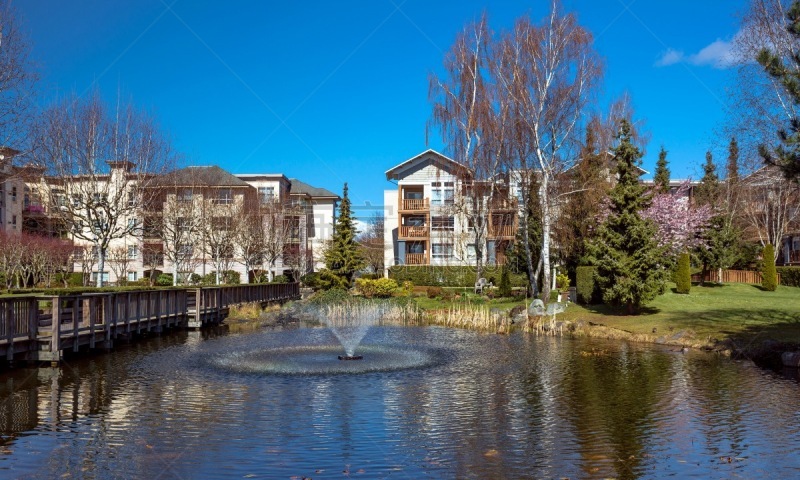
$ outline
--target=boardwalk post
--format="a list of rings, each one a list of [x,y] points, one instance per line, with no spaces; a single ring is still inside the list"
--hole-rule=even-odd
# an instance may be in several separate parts
[[[51,339],[50,346],[50,360],[53,367],[57,366],[61,358],[60,335],[61,335],[60,326],[61,307],[60,302],[60,297],[56,296],[51,297],[52,307]]]

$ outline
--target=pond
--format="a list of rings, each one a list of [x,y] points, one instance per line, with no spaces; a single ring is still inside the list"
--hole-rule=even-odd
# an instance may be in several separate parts
[[[293,352],[313,345],[312,363],[323,363],[336,338],[325,328],[295,328],[238,334],[203,332],[176,333],[121,347],[110,354],[67,360],[62,368],[18,369],[0,375],[0,478],[424,478],[649,478],[666,476],[708,478],[797,478],[800,474],[800,387],[797,382],[740,362],[701,352],[682,353],[668,348],[584,339],[575,340],[521,335],[502,336],[433,327],[371,327],[363,341],[364,367],[332,371],[240,368],[242,363],[261,361],[269,363],[289,352],[282,364],[291,363]],[[369,368],[370,356],[397,355],[412,362]]]

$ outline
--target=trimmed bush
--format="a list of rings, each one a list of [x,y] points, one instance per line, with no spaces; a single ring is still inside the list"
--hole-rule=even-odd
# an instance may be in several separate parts
[[[289,278],[285,275],[279,275],[275,276],[271,283],[276,283],[280,284],[289,283]]]
[[[596,267],[590,266],[580,266],[576,268],[576,290],[578,301],[584,304],[597,304],[600,297],[600,293],[595,281],[595,275]]]
[[[311,272],[301,277],[301,283],[305,286],[316,290],[316,289],[320,288],[320,284],[319,275],[317,272]]]
[[[690,257],[688,253],[684,253],[679,255],[675,274],[676,292],[680,294],[689,294],[691,287],[691,272]]]
[[[762,287],[767,291],[775,291],[778,285],[776,268],[775,263],[774,248],[771,244],[767,244],[764,248],[762,254],[763,263],[762,278]]]
[[[800,287],[800,267],[777,267],[776,270],[780,277],[780,284],[786,286]]]
[[[161,273],[157,278],[155,285],[160,286],[172,286],[173,282],[173,275],[170,273]]]
[[[404,266],[393,266],[389,270],[389,277],[400,283],[410,280],[414,285],[423,286],[460,287],[474,287],[476,280],[475,268],[471,266],[430,266],[426,265],[414,266]],[[512,287],[528,287],[527,277],[523,274],[509,274]],[[495,266],[488,266],[483,269],[482,277],[487,279],[500,277],[502,268]]]
[[[352,300],[352,298],[346,289],[341,288],[332,288],[316,293],[309,302],[315,305],[320,305],[341,304]]]
[[[512,293],[512,289],[509,269],[504,266],[501,272],[500,281],[497,294],[501,297],[510,297]]]

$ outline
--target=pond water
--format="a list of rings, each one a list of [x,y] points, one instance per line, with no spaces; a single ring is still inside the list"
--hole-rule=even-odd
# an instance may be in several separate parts
[[[800,384],[744,362],[738,362],[699,352],[682,353],[663,348],[593,340],[575,340],[519,335],[501,336],[439,328],[372,327],[364,339],[364,365],[383,351],[424,361],[332,373],[237,367],[237,355],[247,362],[272,362],[269,352],[293,352],[311,344],[315,363],[337,342],[328,329],[314,328],[260,331],[246,334],[178,333],[122,347],[111,354],[68,360],[62,368],[18,369],[0,374],[0,478],[565,478],[649,478],[665,476],[707,478],[800,478]]]

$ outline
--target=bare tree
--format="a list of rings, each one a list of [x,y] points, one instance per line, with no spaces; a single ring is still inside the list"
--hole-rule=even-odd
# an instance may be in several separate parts
[[[89,282],[91,273],[94,266],[97,262],[96,248],[94,246],[85,244],[83,245],[75,246],[73,250],[73,257],[74,263],[79,263],[81,268],[82,282],[83,286],[86,286]]]
[[[173,164],[175,159],[168,139],[163,135],[152,117],[130,105],[120,106],[110,113],[97,92],[85,98],[76,97],[57,103],[45,110],[34,131],[34,157],[37,163],[48,168],[51,177],[40,187],[49,198],[51,205],[60,205],[51,211],[68,226],[73,237],[93,245],[97,252],[98,274],[97,285],[102,286],[106,258],[111,241],[141,234],[140,216],[144,202],[150,200],[141,192]]]
[[[107,259],[112,270],[115,274],[118,285],[124,285],[127,281],[127,273],[131,264],[131,260],[127,246],[119,245],[118,246],[110,248],[107,255]]]
[[[471,238],[474,242],[476,277],[481,277],[484,264],[484,249],[488,233],[487,222],[490,212],[490,202],[495,197],[496,179],[501,170],[509,112],[509,105],[495,95],[487,71],[490,61],[491,34],[487,18],[484,14],[478,22],[467,26],[459,35],[444,60],[446,75],[442,78],[431,76],[429,96],[433,103],[432,125],[440,127],[443,138],[454,158],[464,168],[458,171],[459,187],[454,189],[452,203],[443,205],[438,214],[449,216],[459,216],[472,232]]]
[[[555,181],[560,174],[572,167],[577,157],[575,148],[579,146],[586,106],[591,101],[602,74],[601,60],[593,48],[592,34],[578,24],[575,15],[562,13],[560,3],[553,0],[550,14],[541,25],[533,25],[528,17],[517,20],[513,32],[503,37],[495,77],[512,107],[514,128],[513,143],[509,150],[512,171],[520,172],[518,179],[525,204],[528,190],[525,180],[531,178],[527,172],[536,170],[543,243],[539,246],[543,277],[543,297],[548,300],[550,291],[550,256],[553,222],[557,213],[558,198]],[[528,269],[532,286],[538,283],[537,271],[529,260]],[[526,232],[529,220],[525,209],[520,227]],[[531,249],[526,247],[527,258],[532,258]]]
[[[255,280],[255,274],[254,270],[256,266],[262,266],[265,258],[267,230],[265,228],[265,224],[261,209],[262,204],[261,199],[252,198],[247,201],[243,207],[242,213],[235,218],[233,239],[234,245],[238,248],[241,255],[241,260],[248,278],[249,284],[251,272],[253,272],[253,280]]]
[[[17,13],[12,6],[10,0],[0,0],[0,145],[19,146],[25,144],[28,136],[27,131],[30,121],[34,90],[34,85],[38,77],[30,65],[28,41],[21,30]]]
[[[290,237],[295,231],[294,226],[294,222],[297,212],[292,206],[276,198],[274,201],[265,203],[262,207],[263,224],[262,226],[264,234],[263,239],[263,259],[269,272],[270,280],[274,280],[277,261],[282,258]]]
[[[222,275],[231,268],[234,261],[236,232],[235,225],[235,219],[242,214],[242,205],[235,202],[225,203],[218,203],[216,198],[204,198],[203,217],[201,224],[201,232],[204,250],[210,259],[215,271],[215,283],[220,284],[223,279]]]
[[[172,284],[177,286],[181,272],[189,272],[193,270],[196,256],[196,246],[201,241],[203,218],[203,201],[198,194],[199,190],[189,182],[176,182],[179,184],[171,185],[161,184],[153,210],[148,219],[154,235],[162,241],[161,252],[164,259],[168,260],[172,267]]]
[[[740,181],[742,201],[740,206],[743,216],[746,220],[745,232],[758,239],[762,246],[769,244],[776,246],[776,258],[780,251],[779,247],[785,235],[790,229],[800,227],[800,187],[795,183],[786,179],[776,167],[766,166]]]
[[[366,230],[359,235],[358,242],[362,250],[362,255],[366,262],[368,267],[372,268],[375,273],[379,273],[383,272],[384,266],[384,216],[378,212],[368,219],[368,225]]]

